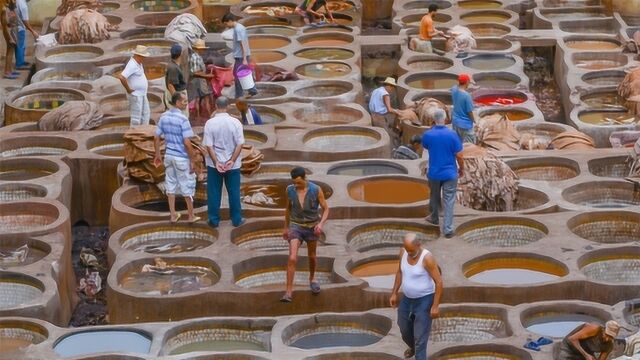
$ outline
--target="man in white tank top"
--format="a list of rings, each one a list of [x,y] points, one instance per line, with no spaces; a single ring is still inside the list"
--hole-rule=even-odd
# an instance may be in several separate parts
[[[403,247],[400,253],[400,262],[390,300],[391,307],[398,307],[398,324],[403,340],[410,348],[404,353],[406,359],[415,355],[415,360],[427,360],[427,346],[432,320],[439,316],[439,306],[443,288],[441,276],[437,263],[433,255],[428,250],[423,249],[415,233],[407,233],[404,238]],[[398,293],[401,287],[403,295],[398,305]]]

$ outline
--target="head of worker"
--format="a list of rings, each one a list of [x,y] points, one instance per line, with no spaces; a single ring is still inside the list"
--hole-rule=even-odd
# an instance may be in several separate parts
[[[407,254],[412,258],[416,258],[420,254],[421,248],[421,243],[418,238],[416,233],[410,232],[404,236],[403,243],[403,247]]]
[[[390,93],[396,90],[397,84],[395,79],[391,77],[387,77],[383,82],[383,84],[382,84],[389,93]]]
[[[465,73],[463,73],[458,76],[458,85],[460,89],[467,89],[471,82],[471,76]]]
[[[236,18],[233,14],[229,13],[228,13],[223,16],[221,22],[228,28],[233,28],[236,24],[237,19]]]
[[[248,103],[247,101],[242,99],[238,99],[237,101],[236,99],[236,107],[239,112],[243,114],[245,114],[248,110]]]
[[[217,98],[215,103],[217,112],[226,113],[229,105],[229,101],[227,97],[223,96],[221,96]]]
[[[208,48],[205,43],[204,39],[197,39],[195,43],[192,46],[193,51],[203,56]]]
[[[182,53],[182,46],[178,44],[173,44],[170,49],[170,52],[171,60],[177,63],[178,63]]]
[[[446,112],[442,109],[435,109],[433,113],[433,120],[435,124],[440,126],[445,125],[446,117]]]
[[[306,178],[306,172],[304,168],[302,167],[295,167],[291,170],[290,174],[292,181],[294,185],[297,189],[304,189],[306,186],[307,181]]]
[[[148,51],[148,47],[143,45],[137,45],[133,52],[132,56],[136,62],[141,63],[145,60],[144,59],[150,56],[150,52]]]
[[[432,16],[434,16],[437,12],[439,8],[437,4],[430,4],[428,8],[428,14]]]
[[[172,96],[170,102],[171,105],[180,110],[183,111],[187,108],[188,104],[188,100],[186,95],[182,92],[175,92]]]
[[[410,147],[416,152],[418,152],[420,149],[422,142],[422,136],[417,134],[415,135],[413,135],[410,139]]]
[[[611,320],[606,322],[604,328],[603,335],[603,339],[607,342],[612,342],[618,335],[620,329],[620,325],[615,321]]]

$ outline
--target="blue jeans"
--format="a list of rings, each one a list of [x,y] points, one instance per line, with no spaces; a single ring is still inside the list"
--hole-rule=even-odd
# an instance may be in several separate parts
[[[398,317],[397,321],[403,341],[411,348],[415,350],[415,360],[427,360],[427,345],[432,323],[430,312],[434,298],[434,293],[420,298],[413,299],[403,296],[398,307]]]
[[[453,234],[453,211],[455,203],[457,184],[457,179],[454,179],[445,181],[433,180],[429,179],[430,191],[430,201],[431,217],[430,222],[437,224],[439,223],[439,208],[443,197],[444,223],[443,230],[445,235],[448,234]]]
[[[239,67],[243,65],[242,62],[242,58],[235,58],[233,72],[235,84],[235,98],[239,98],[243,96],[244,92],[244,91],[236,74]],[[255,95],[257,94],[257,90],[255,86],[253,88],[248,90],[251,95]],[[250,56],[246,56],[247,63],[250,63]]]
[[[239,169],[230,170],[224,173],[219,173],[216,168],[207,167],[207,193],[208,219],[210,223],[217,226],[220,221],[220,211],[223,181],[228,193],[231,221],[234,226],[238,226],[242,221],[242,213],[240,195],[241,174]]]
[[[22,29],[23,30],[18,30],[17,37],[17,45],[15,51],[16,67],[25,66],[26,40],[26,30]]]

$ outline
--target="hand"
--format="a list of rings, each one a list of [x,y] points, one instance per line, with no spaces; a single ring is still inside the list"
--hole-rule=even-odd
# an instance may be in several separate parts
[[[439,306],[432,306],[430,311],[430,315],[432,319],[438,318],[440,313],[439,310]]]
[[[460,178],[464,177],[464,170],[463,168],[459,168],[458,171],[458,177]]]
[[[39,33],[37,31],[33,31],[32,36],[33,34],[34,39],[36,39],[36,41],[39,37]]]
[[[190,163],[190,172],[191,174],[195,173],[196,166],[196,162],[195,160],[191,160]]]
[[[317,224],[314,228],[314,233],[315,235],[319,235],[322,234],[322,224]]]
[[[226,171],[231,170],[232,166],[233,168],[234,162],[231,160],[227,161],[224,165],[224,167]]]
[[[589,354],[585,354],[585,360],[596,360],[595,356],[593,356]]]
[[[288,227],[286,228],[284,228],[282,235],[283,239],[288,240],[289,238],[289,231]]]
[[[156,168],[160,166],[162,163],[162,159],[161,161],[160,155],[157,155],[154,157],[153,164]]]
[[[10,38],[9,42],[10,44],[15,46],[16,44],[17,46],[16,42],[17,41],[12,38]]]
[[[133,92],[133,90],[131,89],[126,89],[126,91],[128,94],[132,94]]]
[[[225,165],[219,162],[216,162],[215,166],[218,172],[220,173],[224,173],[226,172]]]
[[[389,303],[392,308],[396,308],[397,306],[397,295],[396,293],[392,293],[391,297],[390,295]]]
[[[248,61],[247,61],[246,57],[245,57],[242,62],[243,65],[248,65]]]

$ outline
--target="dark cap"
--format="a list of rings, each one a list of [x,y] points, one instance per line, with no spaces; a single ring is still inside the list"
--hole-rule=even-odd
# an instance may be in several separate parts
[[[170,49],[171,58],[172,57],[176,57],[181,55],[182,51],[182,46],[178,44],[173,44]]]

